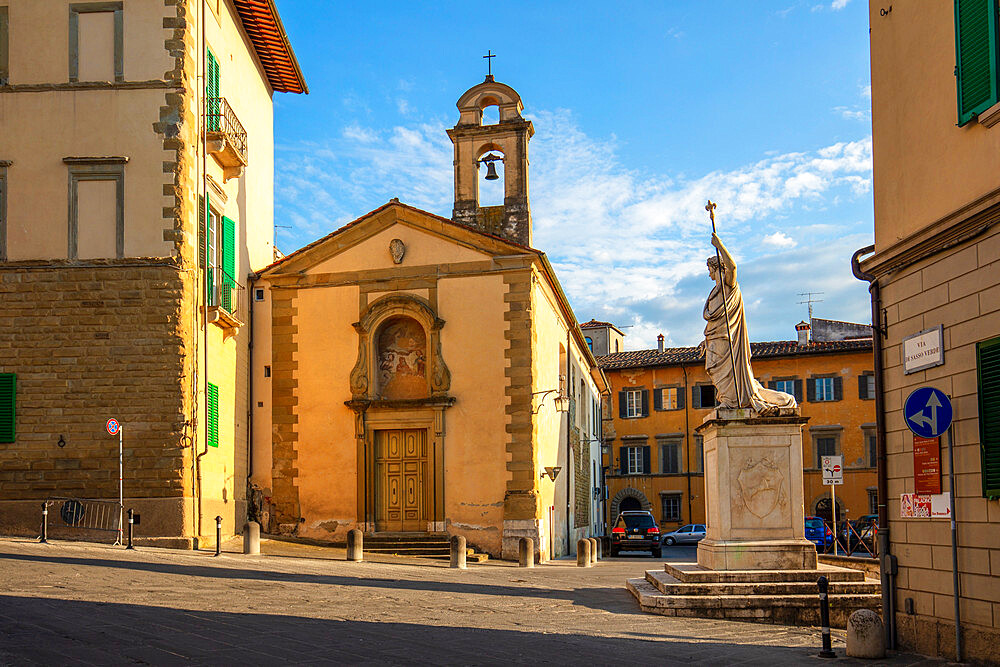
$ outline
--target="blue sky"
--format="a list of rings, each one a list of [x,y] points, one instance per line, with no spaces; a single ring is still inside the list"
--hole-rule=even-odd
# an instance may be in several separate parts
[[[518,90],[537,131],[529,148],[534,245],[548,254],[581,322],[595,317],[625,327],[627,349],[653,348],[661,331],[670,345],[697,345],[704,325],[700,312],[711,285],[703,261],[712,253],[705,199],[716,201],[719,233],[737,259],[752,340],[794,339],[794,324],[807,316],[801,292],[823,292],[815,316],[868,322],[867,288],[850,274],[850,254],[872,240],[871,143],[867,4],[863,0],[634,2],[346,3],[281,0],[277,4],[312,93],[306,96],[275,95],[276,186],[276,245],[288,253],[393,198],[450,218],[453,197],[451,144],[444,130],[457,122],[456,101],[465,90],[483,80],[487,48],[495,53],[494,76]]]

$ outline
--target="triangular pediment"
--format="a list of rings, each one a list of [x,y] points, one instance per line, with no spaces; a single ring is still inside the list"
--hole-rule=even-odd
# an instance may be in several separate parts
[[[387,269],[396,266],[413,266],[481,261],[500,256],[535,254],[534,250],[478,231],[444,218],[398,202],[392,201],[293,253],[263,270],[260,275],[269,276],[296,274],[335,273],[350,271]],[[398,264],[393,255],[401,250],[404,255]]]

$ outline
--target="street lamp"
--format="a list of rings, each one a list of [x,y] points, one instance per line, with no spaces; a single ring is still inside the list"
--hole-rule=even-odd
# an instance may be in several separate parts
[[[543,405],[545,397],[550,394],[555,394],[553,401],[556,411],[560,413],[568,412],[570,399],[560,394],[558,389],[551,389],[532,393],[532,397],[540,395],[539,402],[537,406],[532,410],[532,414],[537,414]]]

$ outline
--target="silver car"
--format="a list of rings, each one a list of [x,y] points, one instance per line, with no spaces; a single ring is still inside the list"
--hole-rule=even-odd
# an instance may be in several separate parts
[[[662,541],[665,546],[673,546],[674,544],[697,543],[706,536],[706,526],[703,524],[688,524],[674,531],[665,534]]]

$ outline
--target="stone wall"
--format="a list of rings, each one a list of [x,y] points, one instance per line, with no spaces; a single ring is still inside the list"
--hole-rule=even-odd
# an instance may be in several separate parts
[[[50,496],[79,496],[89,498],[116,498],[118,494],[118,439],[105,432],[106,421],[113,416],[124,425],[125,497],[162,498],[183,496],[190,483],[186,476],[185,425],[184,323],[181,319],[183,292],[182,274],[165,262],[134,263],[84,266],[57,265],[35,266],[29,271],[18,265],[0,265],[0,372],[16,374],[16,442],[0,445],[0,501],[43,499]],[[5,521],[0,530],[18,533],[20,527]]]

